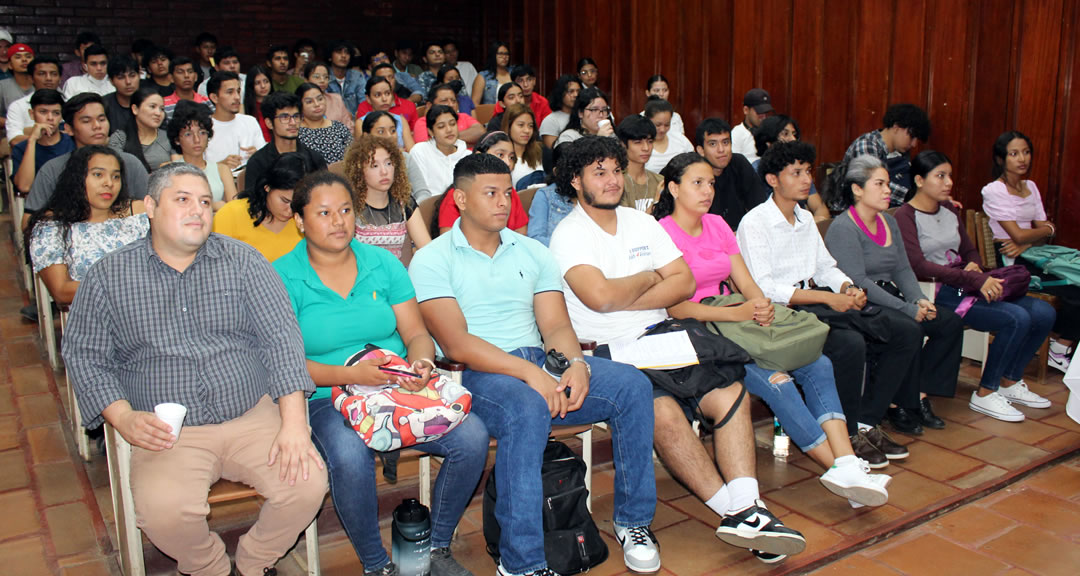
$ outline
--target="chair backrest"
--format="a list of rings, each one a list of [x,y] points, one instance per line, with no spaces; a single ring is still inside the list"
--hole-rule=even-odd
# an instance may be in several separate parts
[[[417,107],[417,118],[425,118],[427,112],[429,108],[429,104],[424,104]]]
[[[993,233],[989,223],[989,217],[985,214],[981,212],[975,212],[974,218],[975,222],[976,245],[983,260],[983,265],[984,269],[992,269],[998,267],[997,253],[993,241]]]
[[[486,126],[487,124],[494,115],[495,104],[481,104],[476,107],[474,113],[477,121]]]
[[[329,172],[340,176],[344,178],[345,177],[344,166],[345,168],[344,160],[340,160],[329,165],[328,168]]]
[[[236,186],[238,192],[242,192],[245,190],[246,180],[246,168],[239,171],[235,176],[236,180]]]
[[[828,219],[822,220],[817,222],[818,230],[821,237],[823,239],[825,238],[827,231],[833,220],[832,217]]]
[[[418,206],[425,228],[426,229],[430,230],[437,202],[442,199],[442,195],[440,194],[428,198],[422,201]]]
[[[537,188],[529,188],[529,189],[518,191],[518,194],[523,208],[526,214],[528,213]]]

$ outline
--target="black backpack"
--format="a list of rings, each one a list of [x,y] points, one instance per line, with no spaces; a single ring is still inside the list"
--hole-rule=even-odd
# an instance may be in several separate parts
[[[544,450],[542,470],[544,548],[548,567],[560,575],[578,574],[602,563],[608,558],[608,547],[601,537],[587,507],[588,491],[585,486],[586,463],[564,443],[550,440]],[[497,565],[500,559],[499,546],[501,530],[495,515],[496,491],[494,469],[485,486],[483,502],[483,529],[488,551]]]

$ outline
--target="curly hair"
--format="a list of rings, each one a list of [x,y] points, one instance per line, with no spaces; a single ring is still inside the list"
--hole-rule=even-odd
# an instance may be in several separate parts
[[[541,166],[542,160],[543,150],[538,138],[538,127],[536,121],[535,115],[529,106],[522,104],[517,104],[508,108],[503,114],[501,129],[508,135],[510,134],[510,128],[519,116],[527,115],[533,120],[533,132],[528,142],[525,146],[524,153],[519,159],[524,161],[528,166],[533,167]]]
[[[582,176],[586,167],[598,161],[608,158],[614,158],[621,169],[625,170],[628,163],[627,152],[617,139],[592,135],[587,135],[575,141],[564,145],[567,149],[563,151],[555,170],[555,176],[558,194],[570,199],[577,199],[577,193],[572,184],[573,178]]]
[[[694,164],[701,163],[711,166],[705,158],[695,152],[686,152],[674,156],[660,173],[663,178],[663,186],[659,198],[653,208],[652,214],[658,221],[669,215],[673,214],[675,206],[674,197],[669,189],[669,184],[673,182],[678,184],[682,184],[682,179],[688,168]]]
[[[796,121],[792,117],[780,114],[767,117],[762,121],[760,125],[752,130],[756,151],[759,156],[763,155],[770,145],[778,141],[781,133],[785,130],[788,125],[792,126],[795,133],[795,140],[799,140],[800,134],[800,130]]]
[[[893,104],[888,107],[882,118],[883,128],[887,129],[894,125],[907,130],[912,137],[924,142],[929,139],[931,132],[931,123],[925,110],[918,106],[909,103]]]
[[[110,156],[116,159],[120,170],[120,187],[115,193],[110,211],[114,214],[120,214],[131,208],[131,201],[124,178],[124,162],[118,152],[109,147],[93,145],[89,145],[78,149],[72,153],[58,179],[55,190],[44,207],[32,215],[25,232],[25,243],[28,259],[32,231],[37,223],[43,221],[53,221],[63,225],[64,243],[68,243],[71,224],[85,221],[91,217],[91,208],[87,195],[86,182],[89,172],[89,163],[93,157],[100,155]]]
[[[182,154],[183,151],[180,144],[180,133],[193,123],[208,132],[207,143],[213,136],[213,127],[212,114],[207,106],[186,100],[181,100],[177,104],[172,117],[167,126],[167,137],[175,152]]]
[[[389,192],[390,199],[405,207],[411,198],[411,186],[408,179],[406,163],[395,141],[370,134],[362,134],[357,137],[346,151],[344,158],[344,175],[353,192],[353,202],[357,210],[358,218],[363,219],[361,209],[366,205],[367,185],[364,174],[364,167],[372,161],[378,148],[384,149],[389,155],[394,168],[394,177]]]

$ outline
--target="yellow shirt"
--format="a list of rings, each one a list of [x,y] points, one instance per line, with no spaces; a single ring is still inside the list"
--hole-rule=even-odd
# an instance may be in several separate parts
[[[280,232],[275,233],[264,226],[255,226],[248,212],[249,204],[247,198],[229,201],[215,214],[212,227],[213,231],[247,243],[255,248],[271,262],[288,253],[298,244],[302,236],[291,218]]]

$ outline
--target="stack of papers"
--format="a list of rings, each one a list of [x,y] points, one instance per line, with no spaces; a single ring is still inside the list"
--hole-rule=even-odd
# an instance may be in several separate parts
[[[669,370],[699,364],[697,354],[686,330],[668,333],[648,335],[638,338],[613,341],[608,344],[612,360],[632,365],[640,369]]]

